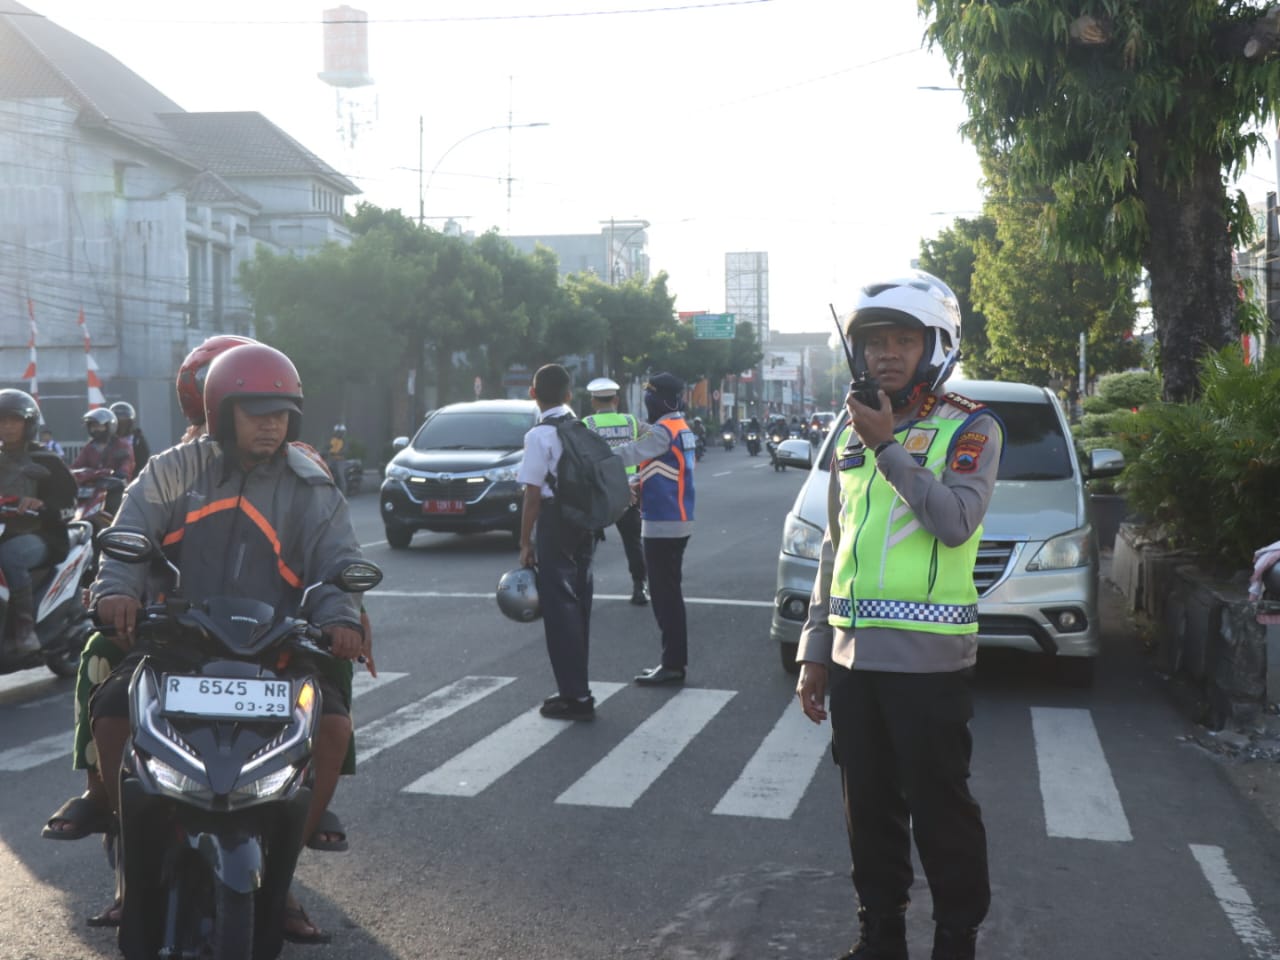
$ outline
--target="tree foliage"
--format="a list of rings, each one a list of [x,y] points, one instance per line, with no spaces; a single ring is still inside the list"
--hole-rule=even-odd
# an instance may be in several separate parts
[[[1051,248],[1113,267],[1146,267],[1151,277],[1151,298],[1167,397],[1181,400],[1196,395],[1198,358],[1235,337],[1235,293],[1230,250],[1253,226],[1242,194],[1229,195],[1224,177],[1237,175],[1264,140],[1257,125],[1266,122],[1280,93],[1280,72],[1268,58],[1277,44],[1276,18],[1260,0],[1210,0],[1173,6],[1136,0],[1029,0],[1010,4],[962,0],[918,0],[922,12],[934,16],[928,36],[945,51],[966,97],[971,117],[964,129],[982,153],[1007,155],[1011,190],[1025,201],[1042,205]]]
[[[985,379],[998,378],[1000,368],[990,359],[990,345],[985,314],[974,306],[971,290],[978,243],[983,240],[995,243],[995,220],[984,216],[973,220],[958,218],[933,240],[921,240],[920,268],[945,281],[955,293],[960,304],[962,320],[961,337],[963,371],[967,377]]]

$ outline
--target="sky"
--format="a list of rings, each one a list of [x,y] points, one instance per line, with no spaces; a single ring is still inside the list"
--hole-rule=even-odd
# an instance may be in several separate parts
[[[909,0],[358,0],[369,17],[370,72],[375,82],[351,98],[361,119],[353,149],[342,141],[336,92],[322,81],[324,0],[220,0],[215,4],[161,0],[24,0],[29,6],[112,54],[189,111],[258,110],[355,181],[369,202],[426,217],[438,229],[450,215],[476,234],[495,227],[505,234],[597,233],[608,220],[647,219],[651,270],[666,270],[678,310],[724,310],[724,253],[763,250],[769,255],[770,321],[774,331],[823,330],[830,324],[828,303],[850,310],[862,283],[907,272],[921,245],[960,216],[975,216],[981,208],[980,170],[974,148],[958,135],[966,111],[943,54],[922,44],[926,24]],[[1275,187],[1275,162],[1263,156],[1240,183],[1252,199]]]

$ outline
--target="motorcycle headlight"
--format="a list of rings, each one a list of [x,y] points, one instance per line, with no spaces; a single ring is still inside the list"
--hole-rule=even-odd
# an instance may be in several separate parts
[[[517,468],[514,466],[504,466],[485,471],[483,475],[486,479],[492,482],[514,482],[517,477]]]
[[[385,474],[386,479],[395,479],[402,480],[410,477],[410,470],[402,465],[391,463],[386,467]]]
[[[1090,545],[1093,531],[1089,525],[1077,530],[1050,539],[1041,546],[1027,566],[1027,571],[1043,571],[1075,568],[1087,565],[1091,557]]]
[[[792,512],[787,516],[784,526],[782,545],[782,553],[817,561],[820,560],[824,531],[805,521]]]
[[[209,792],[205,785],[183,773],[174,767],[154,757],[147,757],[144,761],[147,771],[159,787],[168,793],[181,796],[201,795],[208,796]]]
[[[261,777],[242,786],[237,786],[232,795],[233,800],[241,801],[262,800],[275,796],[287,787],[298,773],[297,767],[285,766],[279,770]]]

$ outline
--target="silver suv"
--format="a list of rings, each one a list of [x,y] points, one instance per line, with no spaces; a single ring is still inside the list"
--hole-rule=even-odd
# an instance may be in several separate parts
[[[1058,657],[1067,682],[1086,687],[1092,682],[1100,635],[1098,604],[1099,550],[1089,513],[1085,479],[1117,475],[1124,467],[1123,457],[1117,450],[1093,450],[1086,474],[1080,466],[1060,404],[1049,390],[1029,384],[959,380],[948,383],[948,389],[988,405],[1003,421],[1006,431],[1004,451],[993,497],[986,516],[975,571],[979,600],[979,646],[1011,648]],[[814,459],[808,441],[784,441],[778,455],[787,466],[813,466],[785,522],[779,559],[771,638],[780,645],[783,666],[793,673],[800,629],[806,617],[827,518],[827,496],[832,449],[848,420],[843,411]]]

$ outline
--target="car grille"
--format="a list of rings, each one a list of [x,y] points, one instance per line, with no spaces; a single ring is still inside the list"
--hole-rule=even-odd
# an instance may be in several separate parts
[[[411,477],[409,488],[415,497],[421,500],[426,499],[458,500],[471,501],[480,496],[486,486],[484,478],[457,478],[444,481],[433,478]]]
[[[1015,541],[992,541],[984,540],[980,542],[974,573],[974,582],[980,597],[986,594],[1003,576],[1014,552]]]

